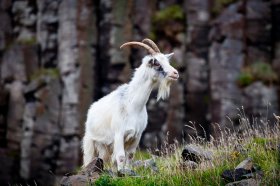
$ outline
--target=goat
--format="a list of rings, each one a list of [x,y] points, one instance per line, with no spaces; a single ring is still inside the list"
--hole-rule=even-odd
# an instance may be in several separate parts
[[[142,60],[140,67],[135,70],[134,75],[130,82],[122,85],[112,92],[92,104],[89,109],[87,115],[87,119],[85,125],[85,134],[83,138],[82,151],[83,149],[83,167],[85,167],[92,161],[94,157],[98,157],[107,162],[111,159],[112,162],[116,162],[118,171],[122,169],[128,168],[138,145],[142,134],[147,125],[147,121],[148,117],[146,108],[146,104],[153,89],[158,88],[157,100],[167,98],[169,94],[171,82],[177,80],[179,77],[177,70],[170,65],[169,61],[173,54],[162,54],[156,44],[151,39],[145,39],[141,42],[128,42],[123,44],[120,48],[131,45],[132,46],[139,46],[144,48],[148,51],[150,55],[145,56]]]

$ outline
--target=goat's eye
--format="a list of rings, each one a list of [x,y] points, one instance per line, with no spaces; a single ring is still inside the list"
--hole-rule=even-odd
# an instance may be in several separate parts
[[[159,62],[156,60],[155,59],[153,65],[157,67],[160,66]]]

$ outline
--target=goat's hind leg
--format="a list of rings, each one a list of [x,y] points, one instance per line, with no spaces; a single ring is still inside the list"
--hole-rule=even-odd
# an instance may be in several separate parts
[[[83,145],[82,143],[83,153],[83,167],[85,167],[92,161],[95,156],[96,158],[96,153],[94,141],[88,136],[86,134],[83,139]]]

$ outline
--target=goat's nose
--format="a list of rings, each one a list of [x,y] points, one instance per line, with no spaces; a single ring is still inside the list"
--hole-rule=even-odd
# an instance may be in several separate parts
[[[179,74],[177,70],[173,69],[170,73],[169,78],[174,79],[172,80],[177,80],[179,78]]]
[[[179,78],[179,74],[177,70],[174,70],[173,73],[174,76],[178,76],[176,77]]]

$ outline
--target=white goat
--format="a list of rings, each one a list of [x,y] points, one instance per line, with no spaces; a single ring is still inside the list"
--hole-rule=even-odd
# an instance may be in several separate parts
[[[143,57],[141,66],[137,68],[131,81],[130,82],[119,87],[114,91],[92,104],[88,112],[83,141],[83,167],[87,166],[92,161],[94,157],[98,157],[104,160],[105,162],[111,159],[112,161],[117,163],[118,171],[128,166],[139,143],[142,134],[147,125],[147,115],[146,104],[151,92],[154,88],[158,88],[158,94],[157,99],[166,99],[169,95],[171,81],[177,80],[179,77],[178,71],[169,64],[169,60],[173,54],[162,54],[155,43],[149,39],[145,39],[141,42],[130,42],[123,44],[120,48],[131,45],[144,47],[151,54]]]

